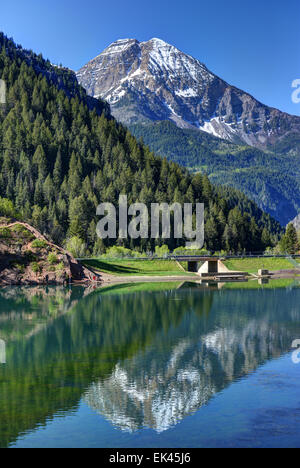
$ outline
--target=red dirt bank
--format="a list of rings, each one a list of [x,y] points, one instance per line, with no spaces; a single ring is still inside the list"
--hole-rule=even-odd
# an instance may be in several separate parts
[[[69,282],[85,283],[98,282],[102,282],[102,276],[84,267],[68,252],[52,243],[34,228],[28,224],[14,220],[8,220],[5,218],[0,218],[0,285],[30,285],[63,284]]]

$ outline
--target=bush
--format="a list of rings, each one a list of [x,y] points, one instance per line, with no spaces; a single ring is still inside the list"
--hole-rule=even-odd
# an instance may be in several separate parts
[[[58,259],[55,253],[51,253],[49,254],[47,259],[49,264],[52,265],[54,265],[58,263]]]
[[[214,256],[225,257],[227,256],[227,252],[224,250],[220,250],[222,251],[214,252]],[[210,256],[210,252],[204,251],[207,252]],[[201,255],[203,255],[202,253]]]
[[[119,246],[113,246],[107,250],[105,255],[102,256],[105,258],[138,258],[143,256],[143,255],[136,251],[132,250]]]
[[[45,240],[35,239],[32,243],[32,245],[31,243],[32,248],[37,249],[41,249],[46,248],[48,244],[47,243]]]
[[[30,231],[20,224],[17,224],[11,228],[13,232],[20,235],[24,238],[30,240],[34,239],[34,237],[32,233]]]
[[[74,236],[66,241],[65,246],[66,250],[71,253],[74,257],[79,258],[83,258],[86,254],[86,246],[84,242],[81,238]]]
[[[61,262],[56,266],[56,270],[59,271],[63,271],[64,269],[64,264],[65,263]]]
[[[12,233],[10,229],[5,227],[0,229],[0,238],[2,238],[7,239],[12,237]]]
[[[158,257],[164,257],[168,256],[170,252],[168,247],[167,245],[164,245],[160,246],[156,246],[155,251],[155,255]]]
[[[279,244],[278,246],[274,247],[267,247],[264,253],[264,255],[268,256],[269,255],[279,255],[281,253]]]
[[[198,255],[203,256],[210,255],[210,252],[205,249],[189,249],[184,247],[180,247],[176,249],[175,249],[173,253],[178,256],[182,255],[189,256],[196,256]]]
[[[0,197],[0,216],[2,216],[16,218],[18,217],[18,214],[14,207],[13,203],[10,200],[3,198]]]
[[[42,269],[40,265],[36,262],[35,262],[31,264],[32,271],[37,274],[38,273],[40,273]]]

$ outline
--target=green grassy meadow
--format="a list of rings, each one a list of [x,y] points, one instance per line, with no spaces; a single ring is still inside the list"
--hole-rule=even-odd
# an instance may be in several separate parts
[[[97,271],[117,276],[187,276],[187,277],[195,275],[182,270],[175,261],[169,260],[132,260],[128,259],[120,260],[96,259],[89,259],[82,262],[85,266],[90,267]]]
[[[285,270],[292,270],[296,268],[288,259],[282,258],[244,258],[240,259],[230,259],[223,262],[228,269],[232,271],[241,271],[251,273],[257,273],[259,269],[266,269],[270,271]]]

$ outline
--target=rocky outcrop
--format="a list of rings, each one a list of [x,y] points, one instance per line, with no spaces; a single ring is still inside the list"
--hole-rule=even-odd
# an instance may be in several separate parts
[[[23,284],[30,285],[63,284],[69,282],[96,282],[101,281],[101,276],[84,267],[68,252],[52,243],[30,225],[17,221],[10,222],[2,218],[0,221],[0,285],[16,285]]]
[[[127,125],[139,122],[166,120],[174,121],[180,128],[197,128],[216,136],[238,143],[242,142],[256,147],[265,148],[287,138],[292,135],[300,135],[300,117],[292,116],[262,104],[248,94],[230,85],[209,71],[201,62],[159,39],[154,38],[147,42],[140,42],[135,39],[127,39],[116,41],[77,72],[77,78],[90,95],[103,98],[110,103],[112,114],[119,120]]]
[[[294,225],[297,231],[300,231],[300,213],[297,217],[296,216],[292,222]]]

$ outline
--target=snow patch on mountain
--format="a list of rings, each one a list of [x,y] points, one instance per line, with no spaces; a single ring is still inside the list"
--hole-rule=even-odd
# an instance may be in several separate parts
[[[78,71],[77,78],[90,95],[107,100],[111,106],[111,111],[115,118],[127,125],[135,123],[162,120],[172,120],[181,128],[196,128],[215,136],[239,143],[244,143],[264,149],[291,132],[300,133],[300,117],[290,116],[272,108],[265,106],[246,93],[230,85],[209,71],[203,63],[157,37],[145,42],[140,42],[135,39],[121,39],[113,43]]]

